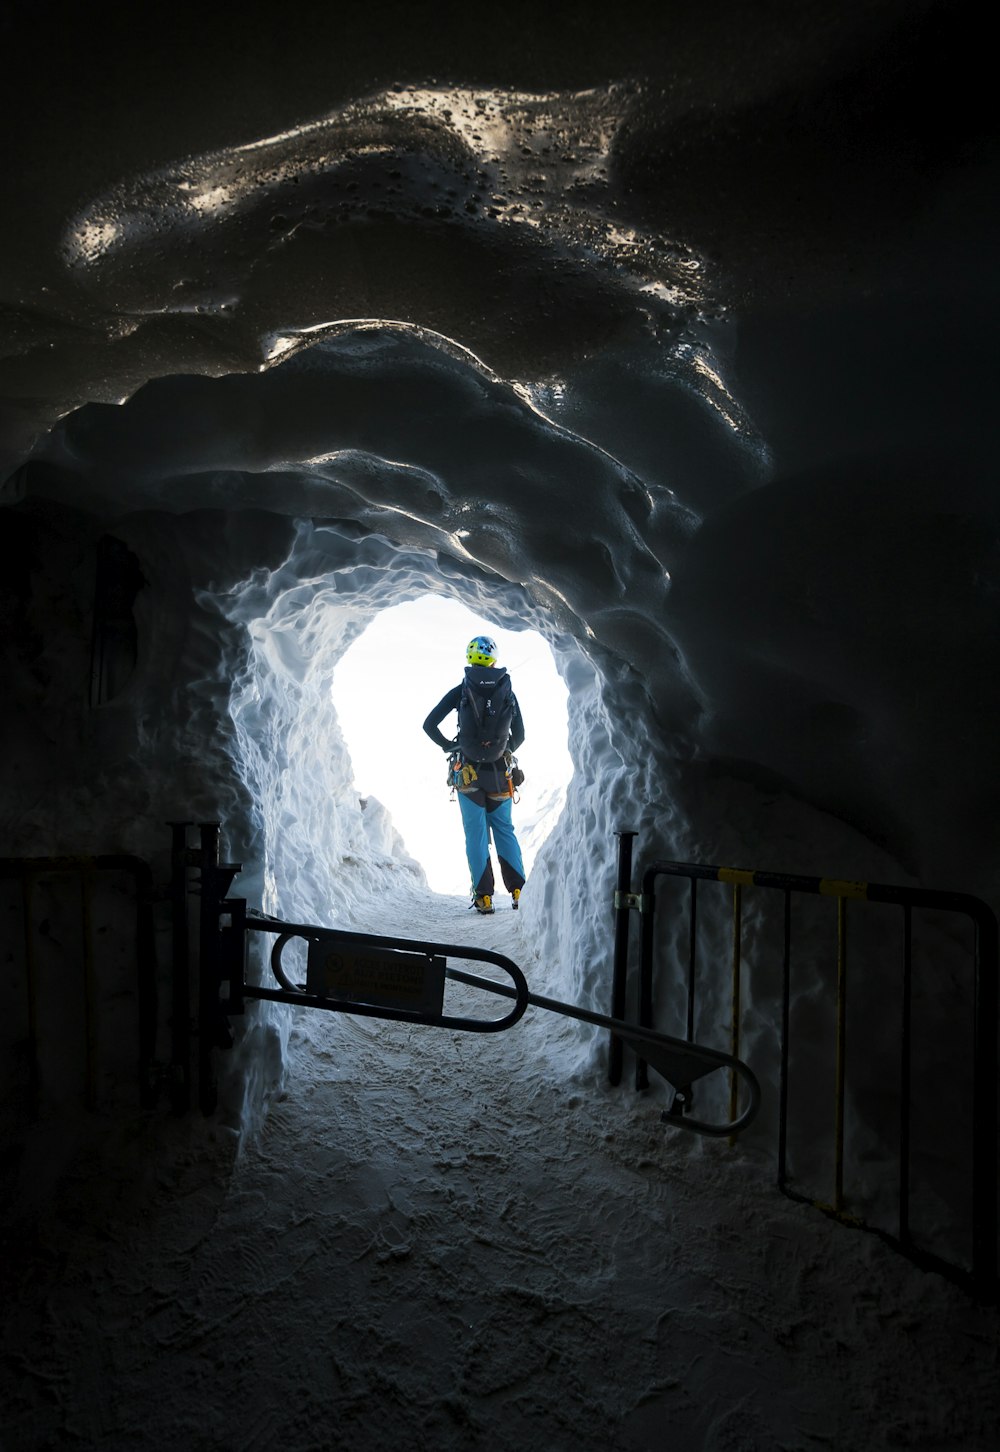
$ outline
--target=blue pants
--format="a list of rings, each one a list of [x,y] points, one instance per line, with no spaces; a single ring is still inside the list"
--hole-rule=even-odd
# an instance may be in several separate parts
[[[458,797],[465,835],[466,850],[473,889],[476,895],[494,894],[494,877],[489,848],[491,831],[505,888],[511,892],[522,887],[525,881],[521,851],[515,835],[512,819],[512,802],[510,797],[492,798],[481,792],[470,794],[459,792]]]

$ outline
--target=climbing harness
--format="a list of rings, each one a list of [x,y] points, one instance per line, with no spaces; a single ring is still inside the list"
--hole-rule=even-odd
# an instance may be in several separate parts
[[[472,763],[465,760],[460,752],[456,750],[449,755],[446,783],[450,790],[450,797],[454,801],[456,791],[472,787],[479,782],[479,774]],[[519,801],[517,790],[525,779],[523,770],[519,767],[516,757],[508,752],[503,755],[505,789],[501,792],[486,792],[491,797],[510,797],[515,803]]]

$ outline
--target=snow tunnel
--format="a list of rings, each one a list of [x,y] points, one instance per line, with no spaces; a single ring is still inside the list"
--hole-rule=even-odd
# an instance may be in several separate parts
[[[0,12],[5,59],[0,300],[0,1384],[4,1445],[554,1452],[1000,1446],[996,1296],[996,956],[999,896],[1000,524],[996,493],[997,145],[995,63],[970,0],[716,0],[710,5],[212,4],[173,1],[123,25],[121,6],[14,2]],[[517,910],[462,922],[461,934],[510,952],[535,990],[578,1005],[611,1008],[619,927],[628,924],[626,1013],[743,1057],[761,1079],[761,1114],[735,1143],[681,1133],[666,1092],[627,1046],[617,1083],[606,1029],[532,1008],[508,1033],[478,1034],[250,999],[222,1025],[193,961],[173,970],[185,928],[198,950],[211,863],[175,848],[177,823],[220,823],[232,901],[328,923],[408,929],[440,907],[371,790],[358,791],[335,719],[337,664],[379,616],[426,594],[547,642],[566,688],[572,779]],[[179,1084],[204,1050],[222,1092],[210,1114]],[[414,660],[403,683],[420,701],[398,772],[423,753],[424,683]],[[635,829],[632,881],[618,880],[616,832]],[[727,1115],[725,1078],[683,1109]],[[264,983],[268,953],[258,943],[246,968]],[[210,905],[221,940],[240,914]]]
[[[667,764],[654,692],[670,700],[670,751],[683,743],[700,708],[696,690],[658,615],[671,579],[665,563],[692,527],[692,513],[554,416],[559,399],[504,383],[464,350],[417,328],[366,324],[301,339],[264,372],[211,379],[180,376],[151,382],[120,406],[88,405],[59,424],[30,468],[39,488],[67,506],[78,469],[91,478],[107,511],[122,510],[114,535],[134,586],[126,609],[130,664],[106,691],[80,745],[94,757],[97,783],[116,749],[128,752],[127,788],[143,802],[126,835],[145,840],[180,815],[222,817],[228,854],[244,864],[238,891],[263,909],[300,920],[376,930],[385,897],[420,894],[420,875],[376,800],[359,800],[329,704],[336,661],[379,610],[431,591],[512,628],[532,628],[549,641],[568,691],[573,789],[531,876],[519,922],[545,992],[586,1008],[609,1011],[610,907],[617,831],[637,819],[662,842],[683,840],[686,817],[675,767]],[[287,1046],[288,1016],[264,1010],[232,1066],[262,1089],[255,1057],[276,1033],[279,1063]],[[601,1037],[581,1029],[568,1049],[567,1066],[598,1065]],[[415,721],[400,755],[428,750]],[[95,790],[91,821],[95,833],[108,798]],[[249,1103],[238,1081],[229,1096],[243,1115]],[[173,781],[160,774],[163,750],[171,756]],[[87,589],[83,557],[69,571]],[[748,433],[750,468],[759,448]],[[718,418],[711,394],[702,406]]]
[[[526,892],[521,925],[544,992],[601,1012],[610,1007],[611,898],[617,831],[637,828],[644,853],[696,861],[709,855],[695,824],[717,799],[714,856],[739,862],[767,829],[804,844],[816,820],[822,834],[798,863],[826,868],[822,852],[884,876],[884,857],[847,824],[825,818],[767,781],[716,779],[699,765],[698,736],[720,713],[699,688],[667,625],[668,568],[695,525],[690,510],[558,420],[567,396],[525,395],[444,340],[411,328],[364,326],[302,341],[265,372],[210,380],[179,376],[150,383],[122,406],[90,405],[59,425],[33,469],[40,487],[62,498],[68,458],[120,503],[155,502],[154,510],[130,509],[116,530],[132,562],[135,668],[95,714],[84,743],[105,772],[108,753],[126,741],[143,782],[144,813],[129,829],[136,839],[152,836],[179,808],[223,819],[229,854],[244,863],[238,890],[253,903],[291,919],[376,930],[386,896],[418,897],[421,877],[377,801],[360,801],[329,705],[336,662],[379,610],[431,590],[512,627],[533,627],[550,642],[569,692],[569,748],[575,784]],[[763,1060],[772,1096],[759,1133],[773,1135],[780,994],[769,964],[769,914],[759,905],[747,914],[747,962],[757,933],[761,970],[751,981],[743,1047]],[[704,1022],[716,1046],[731,996],[727,909],[702,905],[699,928],[709,972],[700,990]],[[683,925],[674,910],[660,929],[665,946],[653,1000],[657,1027],[682,1032]],[[264,1091],[254,1057],[276,1032],[279,1065],[287,1048],[288,1016],[264,1009],[232,1066]],[[715,379],[700,406],[728,450],[735,430],[719,409],[720,363],[701,353],[701,374]],[[580,1031],[567,1053],[567,1068],[599,1074],[605,1046],[597,1034]],[[816,1031],[806,1031],[804,1057],[829,1070],[829,1045],[819,1048]],[[820,974],[803,995],[801,1012],[830,989]],[[760,444],[746,429],[746,468],[759,468]],[[416,724],[402,754],[426,749]],[[100,821],[106,797],[95,792],[91,821]],[[172,781],[158,764],[164,748],[174,762]],[[245,1092],[237,1081],[230,1097],[247,1112]],[[693,382],[673,379],[669,391],[690,394]],[[864,1117],[856,1127],[865,1142],[873,1130]]]
[[[372,679],[355,672],[351,679],[362,697],[349,702],[356,731],[376,736],[387,729],[372,713],[391,710],[393,729],[375,769],[377,791],[358,793],[337,704],[348,688],[336,682],[345,653],[386,610],[398,617],[408,601],[464,602],[464,610],[423,612],[423,629],[450,626],[450,679],[463,665],[464,640],[485,617],[506,623],[515,666],[521,631],[532,622],[545,631],[551,626],[521,590],[499,579],[458,569],[424,550],[400,550],[378,535],[361,538],[349,526],[297,524],[288,556],[276,571],[255,571],[227,591],[203,593],[200,603],[237,629],[244,655],[235,668],[227,710],[231,767],[249,797],[244,837],[251,857],[237,887],[258,906],[287,920],[423,937],[421,903],[430,893],[426,868],[409,853],[386,803],[395,798],[412,810],[428,812],[434,794],[448,802],[440,754],[420,730],[440,645],[394,629]],[[534,721],[539,769],[554,765],[535,787],[536,803],[527,822],[531,860],[559,824],[572,765],[564,734],[578,707],[566,696],[562,711],[545,720],[539,701]],[[448,845],[452,866],[444,889],[452,894],[452,940],[472,940],[461,883],[466,875],[459,814],[452,800]],[[527,950],[542,930],[550,887],[543,853],[522,910]],[[580,697],[596,689],[593,670],[567,637],[555,641]],[[547,980],[553,990],[575,992],[571,954],[556,959]]]
[[[826,44],[799,36],[811,68],[805,132],[787,98],[801,84],[794,46],[775,48],[744,99],[760,128],[720,93],[714,44],[699,76],[708,90],[673,118],[671,92],[589,69],[538,87],[346,80],[310,117],[247,101],[246,119],[193,128],[110,169],[111,143],[90,148],[85,176],[58,186],[46,159],[46,224],[5,243],[19,301],[3,419],[9,759],[5,822],[11,855],[72,854],[109,845],[164,868],[167,821],[221,818],[248,899],[286,912],[358,923],[382,897],[421,890],[388,820],[358,800],[336,732],[314,729],[338,657],[378,611],[428,591],[549,641],[569,693],[573,789],[534,870],[518,927],[550,992],[606,1008],[616,830],[636,827],[644,854],[744,871],[772,867],[826,881],[961,887],[995,900],[995,787],[982,767],[994,748],[997,577],[988,370],[966,339],[943,278],[978,276],[968,259],[986,254],[978,179],[940,137],[924,162],[896,165],[897,108],[882,86],[888,15]],[[747,901],[742,1048],[766,1061],[764,1133],[774,1130],[781,1003],[771,912]],[[895,1036],[861,989],[860,1081],[846,1096],[848,1137],[876,1162],[889,1130],[876,1067]],[[801,1082],[828,1082],[836,1055],[816,1007],[832,993],[817,947],[789,1011],[804,1035],[792,1068]],[[686,920],[676,904],[660,917],[654,1015],[665,1030],[682,1028]],[[733,1004],[731,923],[701,897],[699,924],[709,968],[701,999],[705,1021],[723,1023]],[[262,1102],[284,1063],[286,1028],[262,1015],[233,1061]],[[888,124],[885,150],[828,132],[842,74]],[[565,1063],[601,1083],[601,1041],[581,1030]],[[61,914],[43,912],[46,962],[58,969]],[[769,137],[783,163],[758,186]],[[937,1040],[921,1044],[920,1060],[941,1073]],[[798,935],[809,956],[821,933],[808,922]],[[24,1039],[23,994],[10,1033]],[[783,148],[808,134],[818,153]],[[738,161],[753,135],[765,151]]]
[[[256,800],[265,860],[266,906],[302,922],[331,914],[354,921],[363,901],[370,916],[392,883],[357,856],[354,829],[345,823],[359,804],[366,835],[386,872],[396,863],[403,869],[400,890],[422,885],[438,865],[433,854],[445,851],[450,870],[436,874],[438,891],[460,893],[467,874],[458,813],[451,810],[439,752],[419,731],[419,715],[462,674],[464,637],[474,634],[494,600],[517,630],[501,634],[514,675],[520,659],[542,662],[540,635],[522,636],[523,623],[531,605],[499,582],[470,583],[419,552],[392,551],[382,542],[359,543],[331,526],[317,533],[303,528],[284,570],[293,582],[264,593],[252,578],[216,600],[228,619],[246,627],[249,661],[233,687],[234,756]],[[549,648],[543,646],[551,665],[541,677],[535,729],[538,779],[519,819],[531,860],[559,820],[573,763],[566,749],[567,696],[553,695],[552,682],[560,680]],[[325,570],[310,580],[294,579],[297,555],[306,550],[325,554]],[[409,840],[392,813],[396,805],[411,825]],[[365,787],[358,791],[355,755],[363,757]],[[522,695],[527,703],[535,670],[526,669]],[[421,835],[422,816],[433,817],[434,829]],[[377,634],[379,646],[366,644],[369,633]]]

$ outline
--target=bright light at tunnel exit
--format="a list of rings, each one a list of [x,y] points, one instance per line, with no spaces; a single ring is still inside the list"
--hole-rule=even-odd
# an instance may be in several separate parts
[[[459,808],[446,783],[446,757],[422,731],[423,720],[445,693],[462,680],[467,642],[475,635],[488,632],[498,646],[498,663],[508,669],[525,721],[526,740],[516,755],[526,777],[512,812],[528,875],[536,854],[559,817],[573,768],[567,747],[568,696],[548,644],[535,631],[506,631],[452,599],[429,596],[383,610],[344,654],[334,673],[332,700],[350,754],[356,787],[362,796],[374,796],[387,808],[409,854],[420,863],[434,892],[462,894],[470,887]],[[443,734],[452,735],[457,721],[453,714],[441,723]]]

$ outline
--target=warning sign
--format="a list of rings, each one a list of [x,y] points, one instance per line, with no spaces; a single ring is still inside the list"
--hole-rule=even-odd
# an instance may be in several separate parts
[[[307,991],[318,996],[338,998],[383,1007],[406,1009],[429,1015],[440,1015],[443,1004],[446,959],[422,954],[390,950],[367,950],[323,940],[310,942],[307,967]]]

